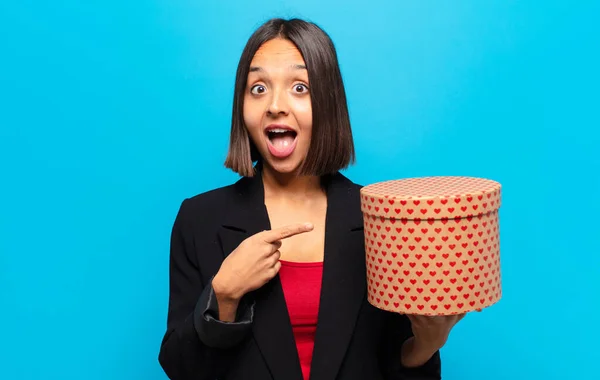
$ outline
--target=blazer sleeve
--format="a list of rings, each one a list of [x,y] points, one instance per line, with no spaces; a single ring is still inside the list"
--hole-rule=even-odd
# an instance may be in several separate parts
[[[401,359],[401,349],[402,345],[407,339],[413,335],[409,319],[405,315],[389,313],[386,332],[385,342],[383,345],[383,365],[386,380],[441,380],[441,359],[439,350],[434,354],[430,360],[419,367],[410,368],[402,366]]]
[[[204,285],[195,252],[195,242],[190,232],[191,226],[187,221],[186,199],[180,208],[171,231],[169,271],[169,299],[167,321],[167,328],[162,340],[158,360],[166,375],[173,380],[185,380],[189,379],[212,380],[223,375],[239,343],[246,337],[252,326],[254,315],[254,305],[243,299],[238,308],[235,322],[230,323],[218,321],[218,306],[212,285],[212,278]]]

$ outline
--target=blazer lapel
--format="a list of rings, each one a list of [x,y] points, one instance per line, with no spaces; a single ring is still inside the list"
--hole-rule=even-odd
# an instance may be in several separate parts
[[[328,179],[326,185],[328,197],[328,208],[326,222],[324,266],[318,323],[310,375],[310,380],[329,380],[335,378],[340,367],[351,338],[359,311],[365,295],[366,279],[365,259],[363,253],[364,240],[362,215],[358,203],[360,195],[358,188],[349,180],[339,173]]]
[[[359,196],[358,188],[344,176],[338,173],[324,180],[328,201],[326,221],[324,266],[319,314],[310,380],[330,380],[336,377],[352,335],[358,314],[365,295],[366,280],[364,254],[356,254],[356,250],[364,251],[364,241],[362,215],[358,206]],[[303,380],[291,324],[279,276],[277,275],[270,282],[247,296],[255,302],[255,316],[253,328],[253,335],[274,380]],[[271,228],[264,200],[264,189],[259,165],[257,175],[251,178],[243,178],[234,185],[235,195],[224,215],[219,235],[225,257],[245,239],[254,234]]]
[[[279,276],[278,275],[269,282],[259,289],[247,295],[250,300],[255,302],[255,310],[253,328],[253,336],[261,352],[274,380],[302,380],[302,375],[291,324]],[[231,202],[229,208],[224,216],[219,236],[225,257],[231,252],[245,239],[261,231],[270,229],[270,223],[266,207],[264,203],[264,189],[259,165],[256,176],[249,178],[243,178],[234,185],[236,196]]]

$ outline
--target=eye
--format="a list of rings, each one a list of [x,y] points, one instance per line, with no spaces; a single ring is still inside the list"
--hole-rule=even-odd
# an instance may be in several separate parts
[[[301,94],[301,93],[305,93],[308,92],[308,88],[306,85],[302,84],[296,84],[294,87],[294,91]]]
[[[266,92],[266,88],[262,85],[256,85],[252,87],[250,91],[252,94],[257,95],[264,94],[262,93]]]

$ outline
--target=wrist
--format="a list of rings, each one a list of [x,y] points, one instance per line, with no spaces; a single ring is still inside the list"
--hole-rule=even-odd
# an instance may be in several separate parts
[[[424,341],[423,340],[416,337],[412,337],[413,340],[413,344],[415,351],[424,353],[432,355],[437,351],[444,345],[442,344],[438,344],[434,342],[430,342]]]
[[[219,272],[214,277],[212,281],[212,286],[215,294],[220,303],[222,302],[230,304],[238,304],[243,294],[239,291],[237,291],[230,286],[230,281],[224,280]]]
[[[421,341],[414,337],[410,337],[403,343],[401,351],[401,362],[404,367],[418,367],[423,365],[440,349],[435,346]]]

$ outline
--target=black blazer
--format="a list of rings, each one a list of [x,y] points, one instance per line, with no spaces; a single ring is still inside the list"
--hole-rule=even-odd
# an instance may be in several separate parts
[[[160,348],[159,361],[166,374],[173,380],[302,380],[300,365],[280,281],[278,276],[256,291],[246,295],[239,307],[235,323],[224,323],[217,320],[218,310],[211,283],[224,258],[246,238],[271,226],[264,202],[264,190],[260,173],[254,177],[241,179],[234,184],[204,193],[183,201],[173,225],[170,256],[170,290],[167,329]],[[328,201],[325,238],[324,268],[321,298],[310,380],[378,380],[383,379],[426,380],[441,379],[441,365],[438,351],[426,365],[416,369],[403,368],[400,361],[400,346],[412,333],[407,316],[382,311],[370,305],[366,297],[366,272],[363,225],[360,203],[360,187],[338,172],[323,179]]]

